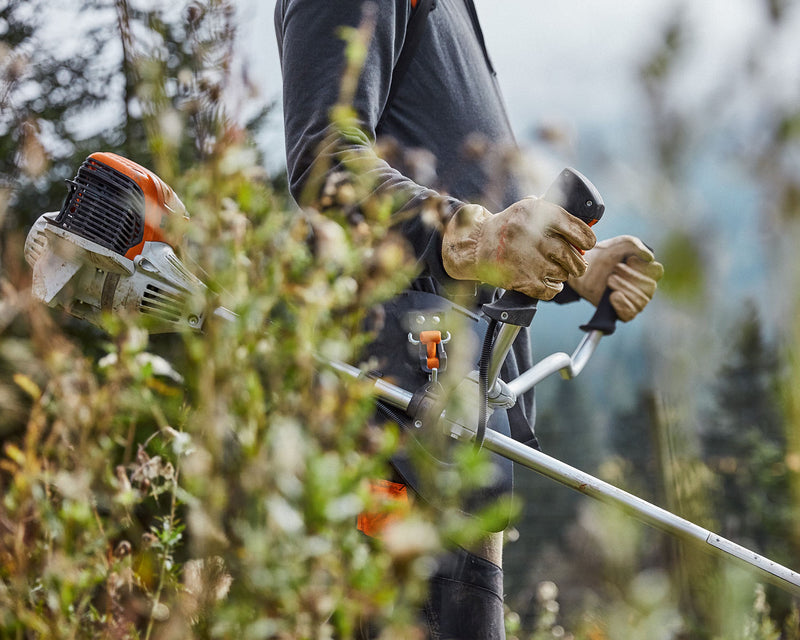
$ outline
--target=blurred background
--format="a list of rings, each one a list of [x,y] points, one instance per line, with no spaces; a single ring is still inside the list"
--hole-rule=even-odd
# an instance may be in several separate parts
[[[574,166],[591,178],[605,198],[606,215],[596,230],[599,238],[631,232],[650,244],[667,271],[654,303],[640,317],[603,340],[593,361],[576,381],[547,380],[537,390],[537,431],[545,451],[795,569],[800,568],[800,176],[800,5],[796,0],[651,0],[639,3],[593,0],[551,2],[475,0],[520,146],[538,175],[554,176],[562,166]],[[168,159],[147,141],[154,125],[169,137],[171,110],[148,112],[142,105],[212,101],[253,137],[260,161],[276,190],[285,189],[280,77],[270,1],[225,3],[82,0],[68,5],[10,0],[0,5],[2,86],[0,118],[3,278],[22,289],[25,277],[17,246],[38,214],[60,208],[64,182],[92,150],[119,150],[170,178],[200,155],[213,143],[211,128],[196,120],[195,148],[177,149]],[[517,484],[525,507],[506,548],[507,602],[529,638],[565,637],[600,620],[608,638],[764,638],[796,624],[789,595],[770,586],[759,596],[754,575],[721,562],[522,469]],[[567,306],[543,305],[532,326],[536,358],[575,348],[591,309],[583,303]],[[125,62],[151,48],[165,53],[133,74]],[[220,5],[220,22],[211,29],[199,19],[206,5]],[[199,50],[207,63],[202,74],[182,76]],[[759,622],[762,635],[744,635],[743,615]],[[4,435],[10,434],[25,412],[5,415]],[[1,356],[4,375],[15,370],[11,357]],[[16,391],[4,389],[9,408]]]

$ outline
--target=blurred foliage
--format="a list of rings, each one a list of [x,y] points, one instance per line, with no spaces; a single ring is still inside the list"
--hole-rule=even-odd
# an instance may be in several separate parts
[[[407,249],[389,227],[392,202],[375,197],[364,200],[357,219],[350,216],[352,201],[372,192],[371,185],[346,184],[347,198],[336,198],[326,216],[312,210],[298,210],[263,170],[247,123],[228,116],[236,107],[222,102],[222,89],[231,85],[234,5],[222,1],[192,2],[169,24],[162,14],[120,1],[90,5],[99,20],[114,16],[124,56],[106,78],[108,86],[125,80],[124,114],[102,146],[157,169],[183,199],[192,220],[177,224],[184,237],[178,252],[208,285],[208,308],[223,305],[237,314],[232,323],[210,316],[202,334],[148,335],[133,318],[106,317],[103,331],[88,329],[30,299],[30,272],[21,266],[21,222],[55,206],[28,195],[32,187],[47,195],[57,159],[75,171],[82,158],[50,152],[44,135],[31,147],[19,147],[8,181],[19,179],[3,213],[13,231],[4,238],[0,339],[0,397],[3,401],[0,477],[0,636],[22,638],[350,638],[368,624],[378,625],[384,638],[419,637],[414,625],[432,559],[447,538],[468,544],[480,533],[480,522],[466,519],[455,505],[433,514],[425,505],[387,530],[381,543],[365,537],[354,528],[359,511],[385,509],[368,490],[370,479],[387,477],[386,465],[400,438],[397,429],[374,423],[369,381],[343,380],[325,365],[327,359],[355,362],[365,343],[364,312],[406,285],[411,274]],[[445,482],[453,498],[485,476],[485,456],[466,446]],[[68,121],[67,108],[51,110],[45,93],[35,107],[10,100],[19,113],[33,108],[40,123]],[[36,17],[15,3],[6,9],[32,20],[24,38],[36,39]],[[66,129],[63,139],[76,149],[93,149],[99,138],[70,140]],[[25,174],[34,154],[44,157],[36,176]],[[75,82],[75,104],[86,106],[86,88]],[[20,144],[10,120],[2,144]],[[32,58],[26,81],[34,88],[39,81]]]
[[[384,638],[416,638],[413,621],[431,559],[446,538],[468,542],[476,528],[454,509],[434,514],[423,506],[376,545],[354,530],[354,515],[371,504],[367,480],[382,476],[400,433],[371,424],[371,402],[364,382],[342,380],[319,364],[318,355],[352,362],[367,338],[360,329],[364,310],[402,288],[409,274],[406,250],[389,229],[390,202],[376,198],[352,213],[364,184],[343,181],[330,195],[328,215],[294,209],[280,179],[265,174],[252,138],[266,109],[236,61],[235,6],[227,0],[202,0],[171,6],[126,0],[85,0],[65,10],[81,36],[81,46],[59,53],[60,41],[45,38],[53,3],[13,0],[1,6],[0,99],[0,230],[0,439],[0,636],[19,638],[348,638],[367,620],[380,622]],[[610,432],[604,433],[588,397],[567,386],[540,416],[548,425],[545,449],[618,485],[794,567],[800,545],[800,357],[800,265],[796,252],[799,188],[794,163],[800,141],[797,105],[765,103],[761,133],[743,142],[741,158],[763,193],[763,228],[768,231],[782,320],[769,341],[754,310],[725,334],[728,351],[712,390],[713,405],[699,418],[652,375],[616,383],[635,388],[632,401],[607,398]],[[518,527],[542,528],[542,547],[515,552],[516,529],[508,532],[511,556],[530,566],[528,583],[508,599],[509,638],[690,638],[759,640],[800,638],[797,605],[784,592],[757,584],[753,575],[565,492],[525,479],[519,484],[534,504]],[[21,255],[25,229],[38,214],[58,208],[68,179],[89,152],[113,150],[155,170],[179,192],[192,217],[181,250],[191,268],[209,284],[208,305],[224,305],[239,314],[233,323],[212,320],[203,335],[148,336],[134,323],[111,318],[102,332],[40,307],[29,295],[30,275]],[[668,269],[662,288],[679,311],[704,307],[711,250],[681,212],[694,210],[680,188],[693,167],[691,158],[716,112],[682,113],[670,99],[671,84],[687,60],[691,37],[685,16],[678,12],[663,28],[658,46],[641,62],[640,77],[652,122],[654,160],[660,172],[652,199],[676,214],[657,253]],[[466,488],[479,481],[483,459],[465,451],[459,482]],[[768,1],[763,7],[776,36],[786,22],[791,2]],[[350,32],[352,69],[356,70],[368,32]],[[342,105],[336,119],[346,131],[353,115]],[[353,70],[343,84],[343,105],[353,85]],[[760,73],[756,63],[735,76]],[[661,323],[675,319],[664,306]]]
[[[71,7],[54,7],[50,2],[4,2],[0,14],[5,30],[0,41],[0,72],[4,85],[0,106],[0,144],[4,149],[0,182],[0,258],[13,283],[29,277],[21,249],[28,228],[41,213],[59,209],[67,191],[62,181],[72,178],[83,160],[94,151],[114,151],[156,171],[169,182],[202,160],[215,163],[226,156],[224,150],[234,145],[246,147],[256,164],[259,155],[251,140],[267,109],[248,79],[246,63],[238,64],[234,51],[234,6],[227,1],[190,2],[173,6],[123,0],[82,0]],[[15,386],[0,385],[0,396],[9,398],[9,409],[0,419],[0,435],[13,427],[28,402]],[[87,324],[67,319],[60,324],[96,355],[100,334]],[[8,351],[8,359],[0,355],[0,370],[12,374],[11,361],[21,363],[25,354]],[[229,110],[240,116],[234,123]]]
[[[669,296],[678,301],[689,302],[700,302],[705,291],[703,278],[705,259],[696,239],[690,234],[678,231],[669,235],[659,250],[659,259],[671,267],[665,274],[658,286],[662,293]]]
[[[396,278],[404,256],[375,220],[376,235],[353,237],[339,226],[337,254],[314,257],[309,232],[312,225],[336,224],[293,211],[243,159],[252,159],[245,148],[231,146],[218,164],[200,164],[176,184],[193,214],[189,238],[203,248],[197,263],[221,293],[210,295],[210,305],[222,301],[240,315],[235,323],[210,325],[203,335],[173,336],[174,372],[154,354],[163,352],[142,330],[110,318],[105,357],[96,362],[62,336],[47,313],[32,302],[4,304],[6,315],[32,332],[23,346],[38,367],[33,375],[18,373],[11,380],[33,399],[23,433],[6,438],[2,452],[0,542],[3,589],[0,593],[3,635],[22,637],[332,637],[350,637],[363,615],[388,616],[391,603],[398,605],[392,619],[402,625],[403,595],[413,602],[423,566],[415,561],[430,550],[418,534],[410,547],[401,539],[390,552],[376,551],[354,528],[354,517],[368,502],[366,478],[381,477],[395,438],[391,430],[364,429],[371,405],[361,383],[344,384],[330,372],[320,371],[315,352],[330,352],[349,360],[355,357],[363,308],[376,302],[377,284]],[[425,533],[430,524],[407,522]],[[3,346],[14,340],[4,331]],[[429,535],[433,549],[439,538]]]
[[[638,77],[645,107],[648,161],[635,169],[643,182],[651,176],[643,201],[656,212],[656,254],[666,269],[654,310],[646,312],[649,327],[636,356],[613,370],[614,382],[602,387],[610,392],[600,400],[587,393],[546,396],[555,407],[539,409],[544,450],[707,528],[797,570],[800,422],[800,297],[800,262],[797,258],[798,150],[796,88],[776,92],[775,61],[797,50],[779,44],[795,41],[797,2],[763,2],[750,4],[752,19],[739,42],[741,47],[717,76],[707,72],[703,88],[689,97],[684,75],[704,66],[707,25],[693,19],[691,3],[677,3],[654,30],[650,50],[639,51]],[[518,530],[543,528],[550,532],[533,546],[508,552],[529,561],[527,581],[512,596],[525,625],[533,630],[537,585],[549,579],[557,583],[562,628],[546,637],[605,638],[796,638],[799,634],[797,599],[781,589],[756,585],[757,575],[706,553],[700,546],[674,540],[628,521],[542,482],[525,493],[530,505]],[[741,250],[763,255],[766,262],[755,304],[743,304],[737,294],[749,283],[731,282],[722,269],[755,262]],[[724,188],[756,193],[754,212],[746,195],[741,201],[712,192],[714,171],[730,171],[735,177]],[[752,232],[743,243],[726,247],[727,230],[748,220]],[[575,450],[586,443],[584,455],[561,449],[552,432],[573,438]],[[575,434],[581,422],[603,431],[608,411],[607,432]],[[652,367],[642,367],[641,358],[656,354]],[[528,638],[521,628],[514,636]]]

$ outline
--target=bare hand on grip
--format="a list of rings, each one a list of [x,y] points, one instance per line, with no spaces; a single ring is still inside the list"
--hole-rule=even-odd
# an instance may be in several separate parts
[[[620,320],[626,322],[632,319],[645,308],[654,295],[657,285],[664,272],[663,266],[654,259],[654,255],[640,239],[629,235],[623,235],[599,242],[585,257],[589,265],[584,275],[569,279],[568,283],[581,297],[597,305],[606,287],[611,288],[610,302]]]
[[[594,246],[596,238],[589,226],[557,205],[542,199],[527,197],[494,215],[480,205],[467,205],[458,210],[444,229],[442,255],[445,271],[454,279],[481,281],[494,286],[521,292],[534,298],[550,300],[563,289],[563,284],[567,279],[580,277],[586,271],[587,263],[578,250],[586,251]]]

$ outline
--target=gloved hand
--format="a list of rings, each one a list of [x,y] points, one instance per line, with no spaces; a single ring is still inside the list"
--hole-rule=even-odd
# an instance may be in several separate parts
[[[568,278],[582,276],[588,265],[577,249],[587,250],[594,246],[596,238],[589,226],[560,207],[545,200],[530,197],[523,199],[494,215],[480,205],[466,205],[458,210],[444,228],[442,256],[446,272],[454,279],[481,281],[494,286],[519,291],[535,298],[549,300],[563,289],[563,284]]]
[[[596,306],[607,286],[612,289],[610,301],[620,320],[625,322],[629,321],[642,311],[652,298],[664,270],[662,265],[654,259],[654,255],[641,240],[633,236],[623,235],[599,242],[593,249],[584,255],[589,266],[583,276],[570,278],[567,283],[576,293]]]

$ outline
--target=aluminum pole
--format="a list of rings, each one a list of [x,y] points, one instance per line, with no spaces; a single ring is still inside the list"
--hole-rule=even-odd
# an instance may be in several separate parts
[[[759,570],[765,579],[800,596],[800,574],[676,515],[532,448],[488,428],[481,446],[489,450],[599,501],[616,507],[641,521],[684,540],[691,540],[704,544],[706,549],[726,558],[734,558]],[[381,380],[376,380],[374,390],[376,396],[405,411],[409,405],[413,394]],[[467,441],[474,437],[474,428],[450,423],[449,428],[452,436]],[[544,367],[554,372],[566,368],[565,374],[573,373],[567,354],[554,354],[565,361],[554,360]],[[355,378],[364,378],[363,373],[355,367],[337,362],[331,364],[339,373]],[[573,356],[581,368],[598,341],[593,336],[584,347],[588,353],[575,357],[582,349],[578,349]],[[533,379],[540,379],[538,374],[525,381],[525,386]]]
[[[718,555],[735,558],[760,570],[765,578],[778,585],[800,595],[800,574],[705,529],[693,523],[534,449],[492,430],[486,430],[483,447],[597,500],[616,506],[638,519],[659,529],[683,539],[692,539],[702,543]]]

